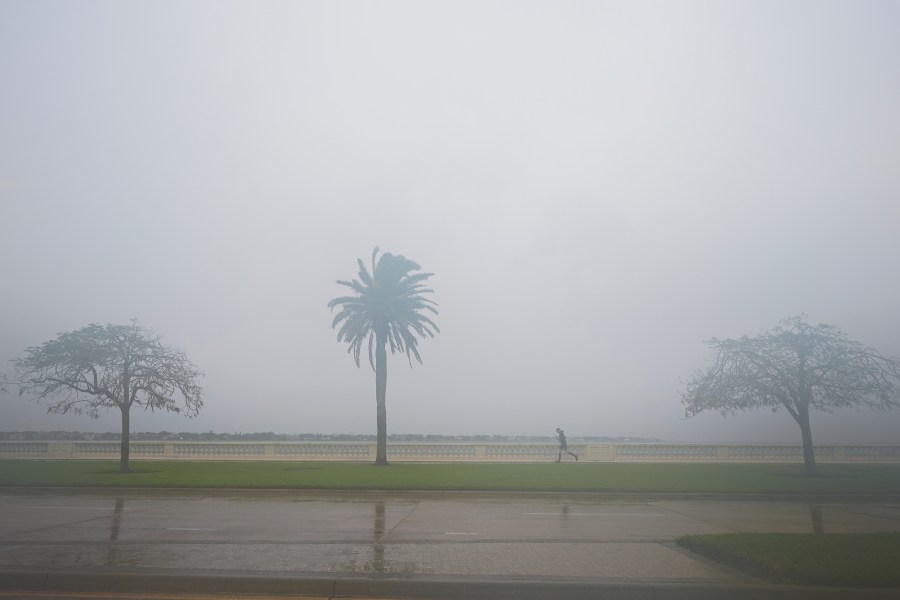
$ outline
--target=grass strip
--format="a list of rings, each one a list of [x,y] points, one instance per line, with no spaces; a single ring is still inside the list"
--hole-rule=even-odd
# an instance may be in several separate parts
[[[820,534],[759,533],[738,533],[710,535],[689,535],[677,539],[678,544],[696,553],[770,582],[822,586],[883,588],[900,587],[900,533]]]
[[[900,494],[900,465],[822,465],[822,477],[809,478],[802,475],[802,466],[794,464],[625,464],[620,463],[520,464],[481,463],[395,464],[388,467],[376,467],[370,463],[229,461],[225,462],[152,461],[132,462],[134,473],[120,474],[117,461],[44,461],[0,460],[0,486],[124,487],[288,489],[467,491],[540,491],[665,493],[839,494]]]

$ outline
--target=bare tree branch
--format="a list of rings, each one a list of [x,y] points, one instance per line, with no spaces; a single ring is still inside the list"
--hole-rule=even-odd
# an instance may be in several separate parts
[[[713,409],[724,415],[764,407],[776,411],[783,407],[800,426],[804,444],[804,457],[807,473],[815,473],[815,466],[809,418],[810,409],[828,412],[844,407],[880,409],[884,410],[900,407],[900,361],[851,340],[836,327],[823,324],[815,325],[807,324],[805,314],[783,320],[775,329],[752,338],[745,336],[739,339],[711,339],[706,343],[716,352],[712,367],[694,375],[681,397],[687,417]]]
[[[159,337],[134,322],[129,326],[92,324],[76,331],[59,334],[57,338],[27,349],[23,357],[12,361],[19,376],[19,395],[32,395],[38,401],[48,401],[48,413],[83,413],[97,419],[102,409],[119,409],[123,419],[121,469],[128,471],[128,426],[132,405],[149,410],[165,410],[195,416],[203,406],[203,393],[198,381],[202,374],[181,352],[164,346]]]

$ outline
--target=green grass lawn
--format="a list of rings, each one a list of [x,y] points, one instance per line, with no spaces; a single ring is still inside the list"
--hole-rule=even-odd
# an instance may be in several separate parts
[[[821,465],[822,477],[802,477],[802,464],[623,464],[619,463],[473,464],[450,463],[436,464],[395,464],[389,467],[377,467],[367,463],[288,462],[235,462],[133,461],[134,474],[119,474],[117,461],[23,461],[0,461],[0,486],[157,487],[202,488],[393,490],[554,491],[663,493],[840,494],[900,494],[900,465]]]
[[[769,581],[779,583],[847,587],[900,587],[900,533],[831,534],[738,533],[732,534],[683,536],[677,540],[678,544],[706,557]]]

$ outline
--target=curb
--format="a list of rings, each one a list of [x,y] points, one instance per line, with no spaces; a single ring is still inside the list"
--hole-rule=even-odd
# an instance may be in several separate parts
[[[49,572],[0,570],[0,590],[60,593],[143,593],[288,595],[327,598],[375,598],[447,600],[455,599],[478,600],[613,600],[708,600],[726,598],[730,600],[786,600],[896,599],[900,593],[899,589],[859,589],[747,584],[743,585],[558,581],[538,580],[508,580],[425,578],[393,579],[386,578],[300,577],[289,575],[224,575],[204,573],[192,574],[157,572],[103,572],[65,571]]]
[[[630,501],[675,500],[821,502],[900,502],[900,494],[800,493],[782,493],[764,492],[760,493],[688,492],[615,492],[593,491],[542,491],[416,490],[255,488],[134,487],[48,486],[0,486],[0,494],[29,494],[33,495],[62,493],[71,494],[128,496],[134,494],[145,496],[162,496],[174,494],[192,494],[208,496],[246,496],[291,497],[306,496],[315,498],[349,494],[365,499],[388,499],[394,497],[414,497],[447,499],[460,498],[485,498],[490,499],[566,497],[572,499]]]

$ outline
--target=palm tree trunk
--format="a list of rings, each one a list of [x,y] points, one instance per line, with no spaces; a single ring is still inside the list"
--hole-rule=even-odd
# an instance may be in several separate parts
[[[386,334],[376,333],[376,342],[375,368],[376,372],[376,399],[377,413],[376,417],[377,433],[376,456],[375,465],[380,466],[388,465],[386,450],[386,387],[387,377]]]

